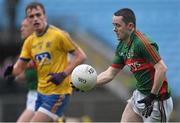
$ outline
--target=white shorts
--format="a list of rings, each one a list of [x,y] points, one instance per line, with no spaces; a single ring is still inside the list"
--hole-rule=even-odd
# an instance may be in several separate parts
[[[162,101],[155,101],[154,103],[153,112],[152,112],[150,117],[146,118],[143,116],[142,116],[142,112],[144,108],[145,105],[144,104],[140,104],[136,101],[138,101],[144,98],[145,97],[146,97],[145,95],[141,93],[137,90],[136,89],[133,93],[133,95],[128,101],[128,103],[130,103],[135,113],[136,113],[143,118],[143,121],[146,122],[161,122],[163,120],[165,122],[169,121],[170,115],[173,109],[173,102],[171,97],[166,100]]]
[[[26,105],[26,109],[30,110],[35,111],[35,105],[37,98],[37,91],[33,90],[32,90],[28,92],[27,97]]]

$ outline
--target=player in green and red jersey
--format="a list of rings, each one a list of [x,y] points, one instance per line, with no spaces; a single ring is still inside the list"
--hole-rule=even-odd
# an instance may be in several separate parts
[[[23,122],[21,121],[25,122],[33,116],[35,112],[35,104],[37,97],[37,71],[33,68],[27,68],[24,72],[24,73],[17,77],[19,78],[15,81],[26,81],[27,83],[28,90],[26,102],[26,107],[24,111],[22,113],[18,119],[18,122]]]
[[[23,73],[16,77],[16,81],[26,81],[27,83],[28,90],[26,103],[26,107],[25,109],[19,117],[17,121],[18,122],[25,122],[29,120],[34,115],[35,111],[35,105],[37,98],[37,72],[35,67],[34,66],[32,60],[28,65],[28,67]]]
[[[145,35],[140,32],[136,30],[136,20],[134,12],[131,9],[125,8],[121,9],[114,13],[113,19],[114,31],[116,34],[119,41],[115,54],[114,58],[113,63],[107,70],[98,75],[97,86],[110,82],[125,65],[128,65],[135,77],[137,81],[136,85],[137,89],[134,91],[133,96],[129,99],[126,107],[122,115],[121,122],[140,122],[144,121],[145,122],[164,122],[168,121],[173,108],[173,104],[168,85],[166,78],[166,66],[163,61],[159,54],[158,49],[158,45]]]
[[[18,122],[26,122],[30,120],[28,119],[31,119],[35,112],[35,104],[37,97],[37,73],[35,65],[33,61],[29,62],[25,71],[20,74],[20,75],[16,77],[16,81],[26,81],[27,83],[28,90],[26,103],[26,107],[25,109],[19,117],[17,121]],[[24,40],[34,32],[33,26],[29,23],[29,21],[25,18],[22,23],[21,26],[21,39]]]

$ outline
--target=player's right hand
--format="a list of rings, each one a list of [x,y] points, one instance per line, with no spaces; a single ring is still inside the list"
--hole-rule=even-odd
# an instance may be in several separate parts
[[[8,65],[5,70],[4,73],[4,78],[10,81],[14,80],[15,77],[12,75],[13,69],[13,65]]]
[[[12,75],[13,67],[13,65],[8,65],[5,70],[4,73],[4,78],[6,78],[8,76]]]

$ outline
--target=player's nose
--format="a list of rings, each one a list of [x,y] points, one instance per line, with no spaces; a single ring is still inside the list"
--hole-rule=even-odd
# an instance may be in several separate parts
[[[34,16],[33,20],[36,21],[38,20],[38,17],[36,16]]]

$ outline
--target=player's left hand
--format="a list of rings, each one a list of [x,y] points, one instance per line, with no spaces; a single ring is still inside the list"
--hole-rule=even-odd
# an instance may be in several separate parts
[[[68,75],[64,72],[59,72],[61,73],[49,73],[48,76],[51,76],[47,82],[51,82],[57,85],[59,85],[67,76]]]
[[[148,96],[138,101],[138,103],[141,103],[139,104],[144,103],[145,105],[145,107],[143,111],[142,110],[142,115],[146,117],[145,118],[149,117],[151,114],[153,110],[154,100],[156,97],[156,95],[151,93],[148,95]]]
[[[77,92],[85,92],[75,87],[71,81],[70,83],[71,87]]]

